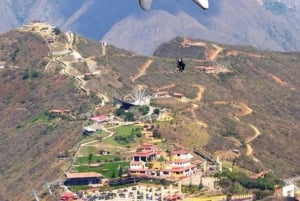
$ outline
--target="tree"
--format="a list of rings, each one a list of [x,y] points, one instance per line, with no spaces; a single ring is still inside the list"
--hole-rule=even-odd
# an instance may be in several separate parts
[[[117,109],[115,113],[117,117],[118,116],[122,116],[125,112],[126,111],[122,108],[118,108],[120,109]]]
[[[88,157],[88,163],[91,164],[93,155],[91,152]]]
[[[200,178],[199,186],[198,184],[198,188],[200,191],[203,187],[203,184],[202,175]]]
[[[153,137],[156,138],[161,138],[161,135],[159,131],[157,130],[159,129],[154,129],[153,132]]]
[[[118,172],[118,176],[120,177],[124,174],[124,170],[123,170],[122,166],[120,166]]]
[[[111,178],[116,178],[116,174],[114,169],[112,172]]]
[[[139,108],[139,112],[143,115],[146,115],[149,111],[151,109],[147,106],[140,106]]]
[[[156,108],[156,109],[153,110],[153,114],[159,115],[160,111],[160,110]]]

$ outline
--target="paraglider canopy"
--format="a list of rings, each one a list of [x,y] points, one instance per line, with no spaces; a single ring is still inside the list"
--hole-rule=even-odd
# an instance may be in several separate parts
[[[139,0],[140,7],[145,10],[149,10],[150,9],[152,4],[152,0]]]
[[[145,10],[147,10],[151,9],[152,1],[154,0],[139,0],[140,7]],[[208,0],[193,0],[194,2],[202,8],[205,9],[205,10],[209,8],[209,4]]]
[[[204,9],[208,9],[209,8],[209,4],[208,0],[193,0],[195,3]]]

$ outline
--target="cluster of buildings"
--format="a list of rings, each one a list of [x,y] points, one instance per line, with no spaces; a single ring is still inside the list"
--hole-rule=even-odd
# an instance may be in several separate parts
[[[171,151],[167,154],[159,150],[155,145],[146,143],[142,145],[139,149],[140,151],[136,152],[133,157],[130,163],[130,174],[142,177],[154,178],[175,179],[181,179],[192,175],[196,173],[197,169],[197,165],[192,163],[191,160],[194,156],[185,150],[181,150]]]

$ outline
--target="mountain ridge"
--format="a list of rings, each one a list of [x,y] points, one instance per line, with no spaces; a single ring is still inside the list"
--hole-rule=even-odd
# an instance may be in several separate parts
[[[300,14],[297,12],[300,8],[300,0],[294,0],[292,5],[290,1],[279,1],[274,0],[256,1],[249,1],[243,0],[237,2],[233,0],[225,1],[210,0],[210,9],[206,11],[201,10],[191,2],[182,0],[176,1],[172,0],[158,1],[154,1],[153,9],[148,12],[141,11],[138,5],[138,2],[134,3],[129,0],[125,0],[121,2],[116,0],[108,2],[104,0],[77,1],[75,2],[68,0],[64,1],[58,0],[53,1],[47,0],[18,1],[14,3],[10,0],[5,0],[0,3],[0,8],[3,20],[0,29],[3,32],[29,22],[36,19],[49,22],[65,31],[71,30],[91,39],[106,41],[116,46],[133,51],[140,54],[151,55],[157,46],[161,43],[170,40],[178,35],[229,44],[248,44],[265,49],[284,51],[300,51],[300,39],[298,34]],[[161,31],[154,36],[150,33],[158,29]],[[273,12],[274,10],[287,7],[281,12]],[[281,6],[273,8],[274,3]],[[182,30],[177,24],[186,28]],[[138,26],[131,26],[134,24],[138,24]],[[206,27],[203,31],[202,27]]]

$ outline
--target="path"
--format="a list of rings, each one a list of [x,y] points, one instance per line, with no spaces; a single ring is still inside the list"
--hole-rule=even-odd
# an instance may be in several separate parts
[[[207,128],[208,126],[206,123],[198,119],[196,112],[196,110],[200,107],[198,103],[191,103],[191,105],[192,107],[187,108],[179,112],[181,113],[186,111],[191,113],[192,117],[192,121],[199,125],[200,126],[204,128]],[[201,101],[203,96],[203,92],[204,92],[206,88],[204,86],[200,85],[193,84],[192,86],[196,87],[198,88],[198,92],[196,97],[193,99],[183,98],[179,100],[182,102],[190,102],[195,101],[199,102]]]
[[[208,60],[213,61],[215,61],[220,52],[224,51],[222,50],[224,49],[219,46],[214,44],[213,47],[216,48],[216,51],[215,51],[211,54],[208,55]]]
[[[238,114],[237,114],[233,117],[238,121],[240,121],[239,117],[248,115],[252,114],[253,110],[247,105],[243,102],[229,103],[231,102],[223,101],[216,101],[212,103],[214,104],[221,105],[227,105],[232,104],[237,106],[242,109],[242,112]],[[252,159],[256,162],[261,162],[257,158],[253,156],[253,149],[251,145],[251,144],[257,137],[261,135],[261,133],[258,128],[251,124],[247,124],[254,130],[254,135],[250,137],[245,140],[246,146],[246,155],[248,156],[252,156]]]
[[[201,85],[196,85],[194,84],[191,86],[198,87],[198,90],[197,97],[193,100],[197,101],[201,101],[203,96],[203,93],[206,89],[206,87]]]
[[[258,128],[251,124],[247,124],[254,130],[255,134],[253,136],[247,139],[246,140],[246,144],[247,148],[246,155],[249,156],[253,154],[253,149],[251,145],[249,144],[253,141],[259,136],[261,135],[261,133],[258,129]]]
[[[90,69],[95,70],[96,64],[98,64],[94,61],[88,58],[83,58],[80,54],[80,53],[74,50],[73,49],[74,35],[72,32],[68,32],[67,31],[66,36],[68,40],[67,47],[68,48],[62,52],[64,53],[56,56],[55,56],[53,60],[62,65],[63,69],[62,68],[62,73],[71,77],[75,79],[75,84],[76,88],[80,89],[86,92],[90,92],[90,89],[84,87],[85,82],[82,75],[80,76],[75,75],[69,72],[69,70],[71,66],[69,61],[60,60],[60,58],[66,55],[72,54],[75,60],[80,59],[78,58],[85,60],[89,68]],[[110,101],[109,97],[104,94],[98,93],[100,92],[95,92],[96,96],[100,98],[102,101],[102,105],[105,105],[105,102],[110,102]],[[94,72],[94,74],[99,74],[102,72]]]
[[[149,59],[139,68],[139,70],[131,79],[132,83],[133,82],[140,77],[144,75],[145,75],[146,70],[148,69],[153,62],[153,60]]]

